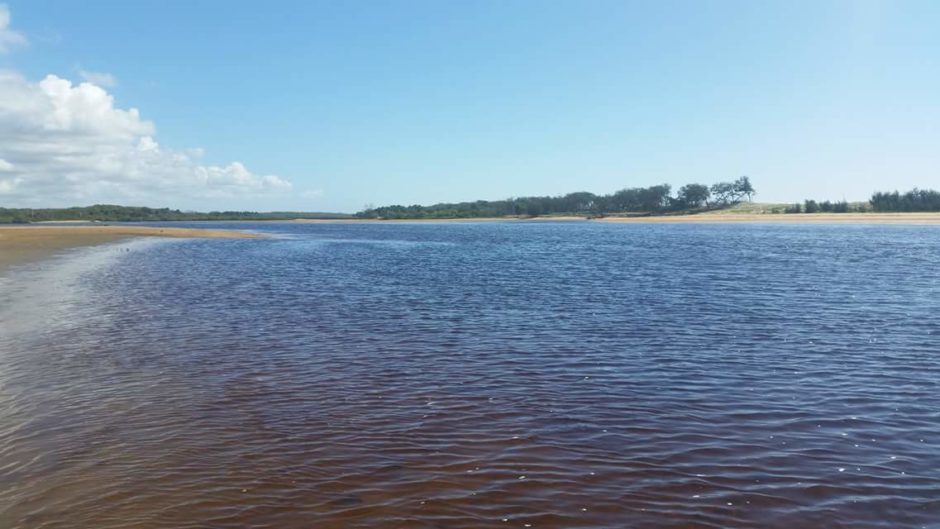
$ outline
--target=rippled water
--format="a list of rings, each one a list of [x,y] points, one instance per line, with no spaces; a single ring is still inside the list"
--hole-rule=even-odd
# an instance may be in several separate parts
[[[0,528],[380,528],[940,527],[940,228],[929,227],[468,224],[242,225],[279,234],[278,239],[120,243],[14,271],[0,285]]]

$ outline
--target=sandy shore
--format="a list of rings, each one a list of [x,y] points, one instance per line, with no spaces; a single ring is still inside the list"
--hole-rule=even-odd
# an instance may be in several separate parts
[[[0,228],[0,272],[11,265],[40,259],[68,248],[94,245],[131,237],[147,236],[152,237],[195,238],[258,238],[255,234],[231,230],[218,230],[179,228],[160,228],[136,226],[10,226]]]
[[[590,219],[584,217],[568,216],[524,218],[516,217],[502,217],[447,219],[394,219],[384,220],[362,219],[298,219],[290,222],[317,224],[399,223],[515,222],[588,222],[621,223],[696,223],[700,224],[719,223],[770,223],[793,224],[819,223],[840,224],[919,224],[940,225],[940,213],[829,213],[807,214],[736,213],[720,211],[693,215],[656,216],[634,217],[609,217]]]
[[[288,222],[300,224],[351,224],[374,223],[463,223],[486,222],[510,222],[533,221],[560,220],[587,220],[580,217],[541,217],[531,218],[509,217],[478,217],[476,218],[451,218],[429,219],[369,219],[359,218],[337,219],[294,219]]]
[[[11,265],[42,258],[67,248],[99,244],[125,238],[143,236],[185,238],[256,238],[260,236],[248,232],[229,230],[180,228],[162,228],[120,225],[98,226],[6,226],[0,227],[0,272]],[[319,220],[299,219],[291,222],[318,224],[396,223],[475,222],[590,222],[643,224],[648,223],[760,223],[805,224],[817,223],[844,224],[940,225],[940,213],[877,213],[763,214],[723,212],[714,212],[695,215],[632,217],[609,217],[591,220],[575,216],[523,218],[508,217],[465,219],[424,219],[402,220],[334,219]]]
[[[596,220],[601,222],[624,223],[770,223],[793,224],[810,224],[815,223],[838,224],[923,224],[940,225],[940,213],[829,213],[807,214],[745,214],[716,212],[694,215],[659,216],[647,217],[608,217]]]

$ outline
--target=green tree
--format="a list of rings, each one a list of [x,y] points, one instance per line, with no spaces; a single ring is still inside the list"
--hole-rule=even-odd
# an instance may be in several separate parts
[[[703,205],[708,205],[708,201],[711,196],[711,192],[706,185],[693,183],[685,185],[679,189],[677,198],[681,208],[685,209],[701,207]]]
[[[751,201],[752,197],[756,192],[747,176],[740,176],[732,185],[733,192],[739,202],[741,197],[747,197],[748,201]]]
[[[727,205],[735,203],[734,200],[734,184],[729,182],[719,182],[711,186],[710,191],[716,202],[720,204]]]

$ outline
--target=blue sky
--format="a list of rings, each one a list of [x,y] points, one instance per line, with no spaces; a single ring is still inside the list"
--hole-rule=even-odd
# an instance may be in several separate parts
[[[231,208],[354,211],[366,204],[429,203],[587,190],[599,193],[659,183],[715,182],[749,174],[762,202],[816,199],[866,199],[873,190],[940,186],[940,2],[814,1],[760,2],[493,1],[217,2],[7,0],[10,27],[27,41],[0,55],[0,68],[18,73],[23,94],[50,74],[79,84],[83,74],[113,97],[114,109],[137,109],[153,130],[134,129],[127,137],[152,136],[164,150],[202,149],[185,167],[195,175],[215,174],[231,191],[239,181],[251,184],[237,192],[201,189],[177,178],[139,186],[151,164],[134,165],[135,182],[110,181],[81,188],[91,169],[76,170],[66,195],[52,176],[42,177],[21,151],[8,165],[23,169],[16,182],[8,176],[8,203],[87,203],[126,196],[124,202],[200,209]],[[239,161],[251,178],[230,168]]]

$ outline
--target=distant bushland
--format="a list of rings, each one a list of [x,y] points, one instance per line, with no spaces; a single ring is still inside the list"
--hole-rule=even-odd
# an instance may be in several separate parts
[[[802,204],[798,203],[787,206],[783,211],[783,213],[791,214],[796,213],[806,213],[810,214],[817,213],[853,213],[867,212],[871,210],[868,204],[864,203],[850,203],[845,200],[834,202],[828,200],[824,201],[818,201],[807,198]]]
[[[933,190],[924,190],[916,188],[902,194],[897,191],[891,192],[877,192],[872,195],[870,202],[873,210],[877,212],[936,212],[940,211],[940,192]]]
[[[836,213],[891,212],[940,212],[940,191],[915,189],[902,193],[898,191],[890,192],[875,192],[868,202],[851,203],[844,201],[835,202],[827,201],[820,202],[810,199],[805,200],[802,204],[794,204],[786,207],[782,212],[787,213]]]
[[[350,215],[329,213],[277,212],[227,211],[201,212],[188,212],[166,208],[131,207],[104,204],[85,207],[55,208],[20,208],[16,209],[0,208],[0,223],[25,223],[51,221],[79,221],[144,222],[177,221],[280,220],[300,218],[315,219],[325,219],[348,218]]]
[[[698,183],[686,184],[673,195],[671,185],[663,184],[647,187],[628,188],[606,195],[598,195],[588,192],[576,192],[558,196],[532,196],[493,201],[480,200],[471,202],[441,203],[428,206],[414,205],[407,206],[395,205],[376,207],[368,207],[355,215],[360,218],[373,219],[431,219],[521,216],[572,215],[582,216],[687,214],[730,207],[752,197],[756,192],[748,177],[744,176],[732,182],[720,182],[710,186]]]

